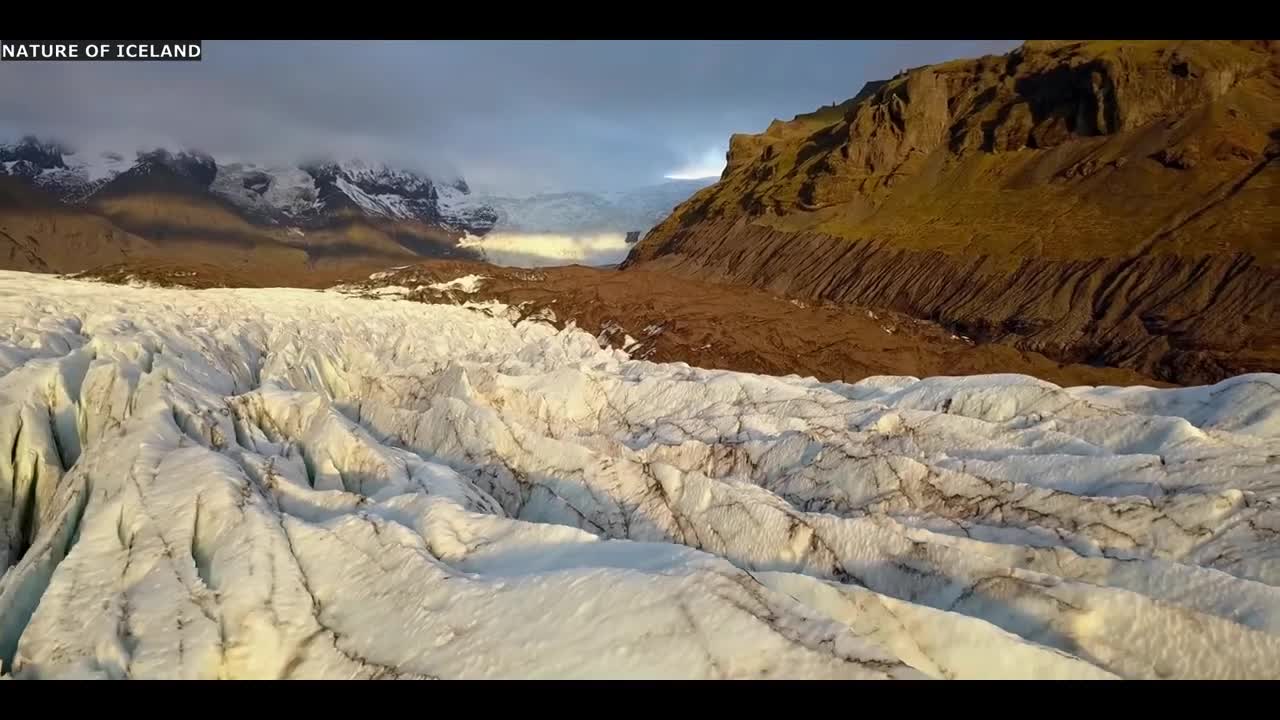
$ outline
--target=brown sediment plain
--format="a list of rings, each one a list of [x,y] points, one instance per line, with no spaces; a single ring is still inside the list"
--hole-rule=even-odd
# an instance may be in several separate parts
[[[775,375],[794,374],[850,382],[880,374],[924,376],[1022,372],[1063,385],[1168,385],[1130,370],[1059,363],[1039,354],[1000,344],[977,344],[934,323],[899,314],[833,303],[806,303],[751,288],[725,285],[640,269],[625,272],[578,266],[537,269],[500,267],[482,263],[440,260],[380,271],[373,280],[365,274],[320,276],[306,273],[290,277],[266,270],[250,273],[217,267],[162,264],[127,264],[99,269],[80,276],[112,282],[139,282],[190,287],[343,286],[344,293],[377,295],[379,288],[403,287],[405,298],[425,302],[466,303],[496,301],[517,309],[523,317],[539,317],[562,329],[571,322],[637,358]],[[456,287],[437,290],[427,287],[470,275],[482,277],[474,293]]]

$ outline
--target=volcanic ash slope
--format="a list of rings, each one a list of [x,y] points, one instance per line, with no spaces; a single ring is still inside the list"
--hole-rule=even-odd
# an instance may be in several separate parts
[[[877,377],[849,386],[634,361],[581,332],[507,319],[501,306],[441,306],[302,290],[186,290],[119,287],[11,272],[0,276],[0,662],[15,678],[484,678],[488,677],[1131,678],[1280,676],[1280,376],[1249,374],[1211,386],[1173,390],[1062,388],[1021,375],[944,378]]]

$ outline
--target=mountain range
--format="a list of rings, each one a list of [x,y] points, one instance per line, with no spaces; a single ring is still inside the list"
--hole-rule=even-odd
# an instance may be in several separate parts
[[[254,219],[271,225],[318,226],[333,218],[355,213],[390,220],[415,221],[484,234],[498,218],[484,203],[467,203],[470,188],[462,177],[439,181],[421,174],[357,160],[315,163],[292,166],[269,166],[236,161],[220,162],[202,151],[157,149],[127,153],[115,151],[75,151],[30,135],[16,143],[0,145],[0,174],[24,179],[71,205],[89,204],[99,195],[118,195],[154,187],[169,191],[181,190],[205,192],[240,209]]]
[[[283,263],[290,272],[330,274],[419,258],[478,258],[480,253],[462,239],[481,237],[496,229],[509,233],[549,233],[569,236],[593,232],[637,237],[666,217],[677,204],[711,181],[674,181],[616,193],[553,193],[520,198],[476,195],[461,176],[442,179],[358,159],[290,165],[261,164],[234,159],[219,160],[199,150],[161,148],[143,151],[79,150],[28,136],[14,143],[0,145],[0,242],[0,264],[17,269],[72,271],[136,257],[250,265],[265,259]]]
[[[356,160],[275,167],[239,161],[220,161],[199,150],[163,148],[133,152],[75,150],[30,136],[15,143],[0,146],[0,261],[6,268],[68,272],[141,258],[265,270],[288,282],[311,283],[352,271],[427,257],[474,257],[474,253],[456,244],[467,233],[488,233],[497,217],[490,208],[465,202],[470,190],[462,178],[438,180],[408,171]]]

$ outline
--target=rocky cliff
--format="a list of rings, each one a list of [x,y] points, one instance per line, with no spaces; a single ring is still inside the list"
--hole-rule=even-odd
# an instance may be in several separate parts
[[[684,203],[635,248],[624,267],[644,266],[751,284],[787,295],[894,309],[941,322],[980,340],[1004,342],[1066,361],[1126,367],[1176,382],[1208,382],[1241,372],[1280,368],[1280,43],[1273,41],[1029,42],[1011,54],[912,69],[886,82],[870,83],[850,101],[772,125],[762,134],[733,136],[722,180]]]

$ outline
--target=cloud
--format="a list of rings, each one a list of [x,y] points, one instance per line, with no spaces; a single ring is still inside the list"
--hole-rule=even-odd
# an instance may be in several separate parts
[[[304,157],[355,155],[430,171],[456,167],[477,187],[513,194],[554,190],[608,190],[644,185],[685,169],[709,168],[732,132],[760,132],[774,117],[786,118],[853,95],[865,81],[887,77],[903,68],[952,58],[1008,51],[1014,41],[517,41],[271,41],[207,41],[201,63],[6,63],[0,66],[0,132],[8,136],[31,132],[77,144],[119,148],[176,145],[194,146],[216,154],[290,163]]]
[[[626,244],[626,233],[569,234],[498,231],[480,238],[470,237],[463,241],[462,246],[479,250],[487,261],[500,265],[530,268],[576,264],[592,266],[610,265],[622,262],[633,246]]]

